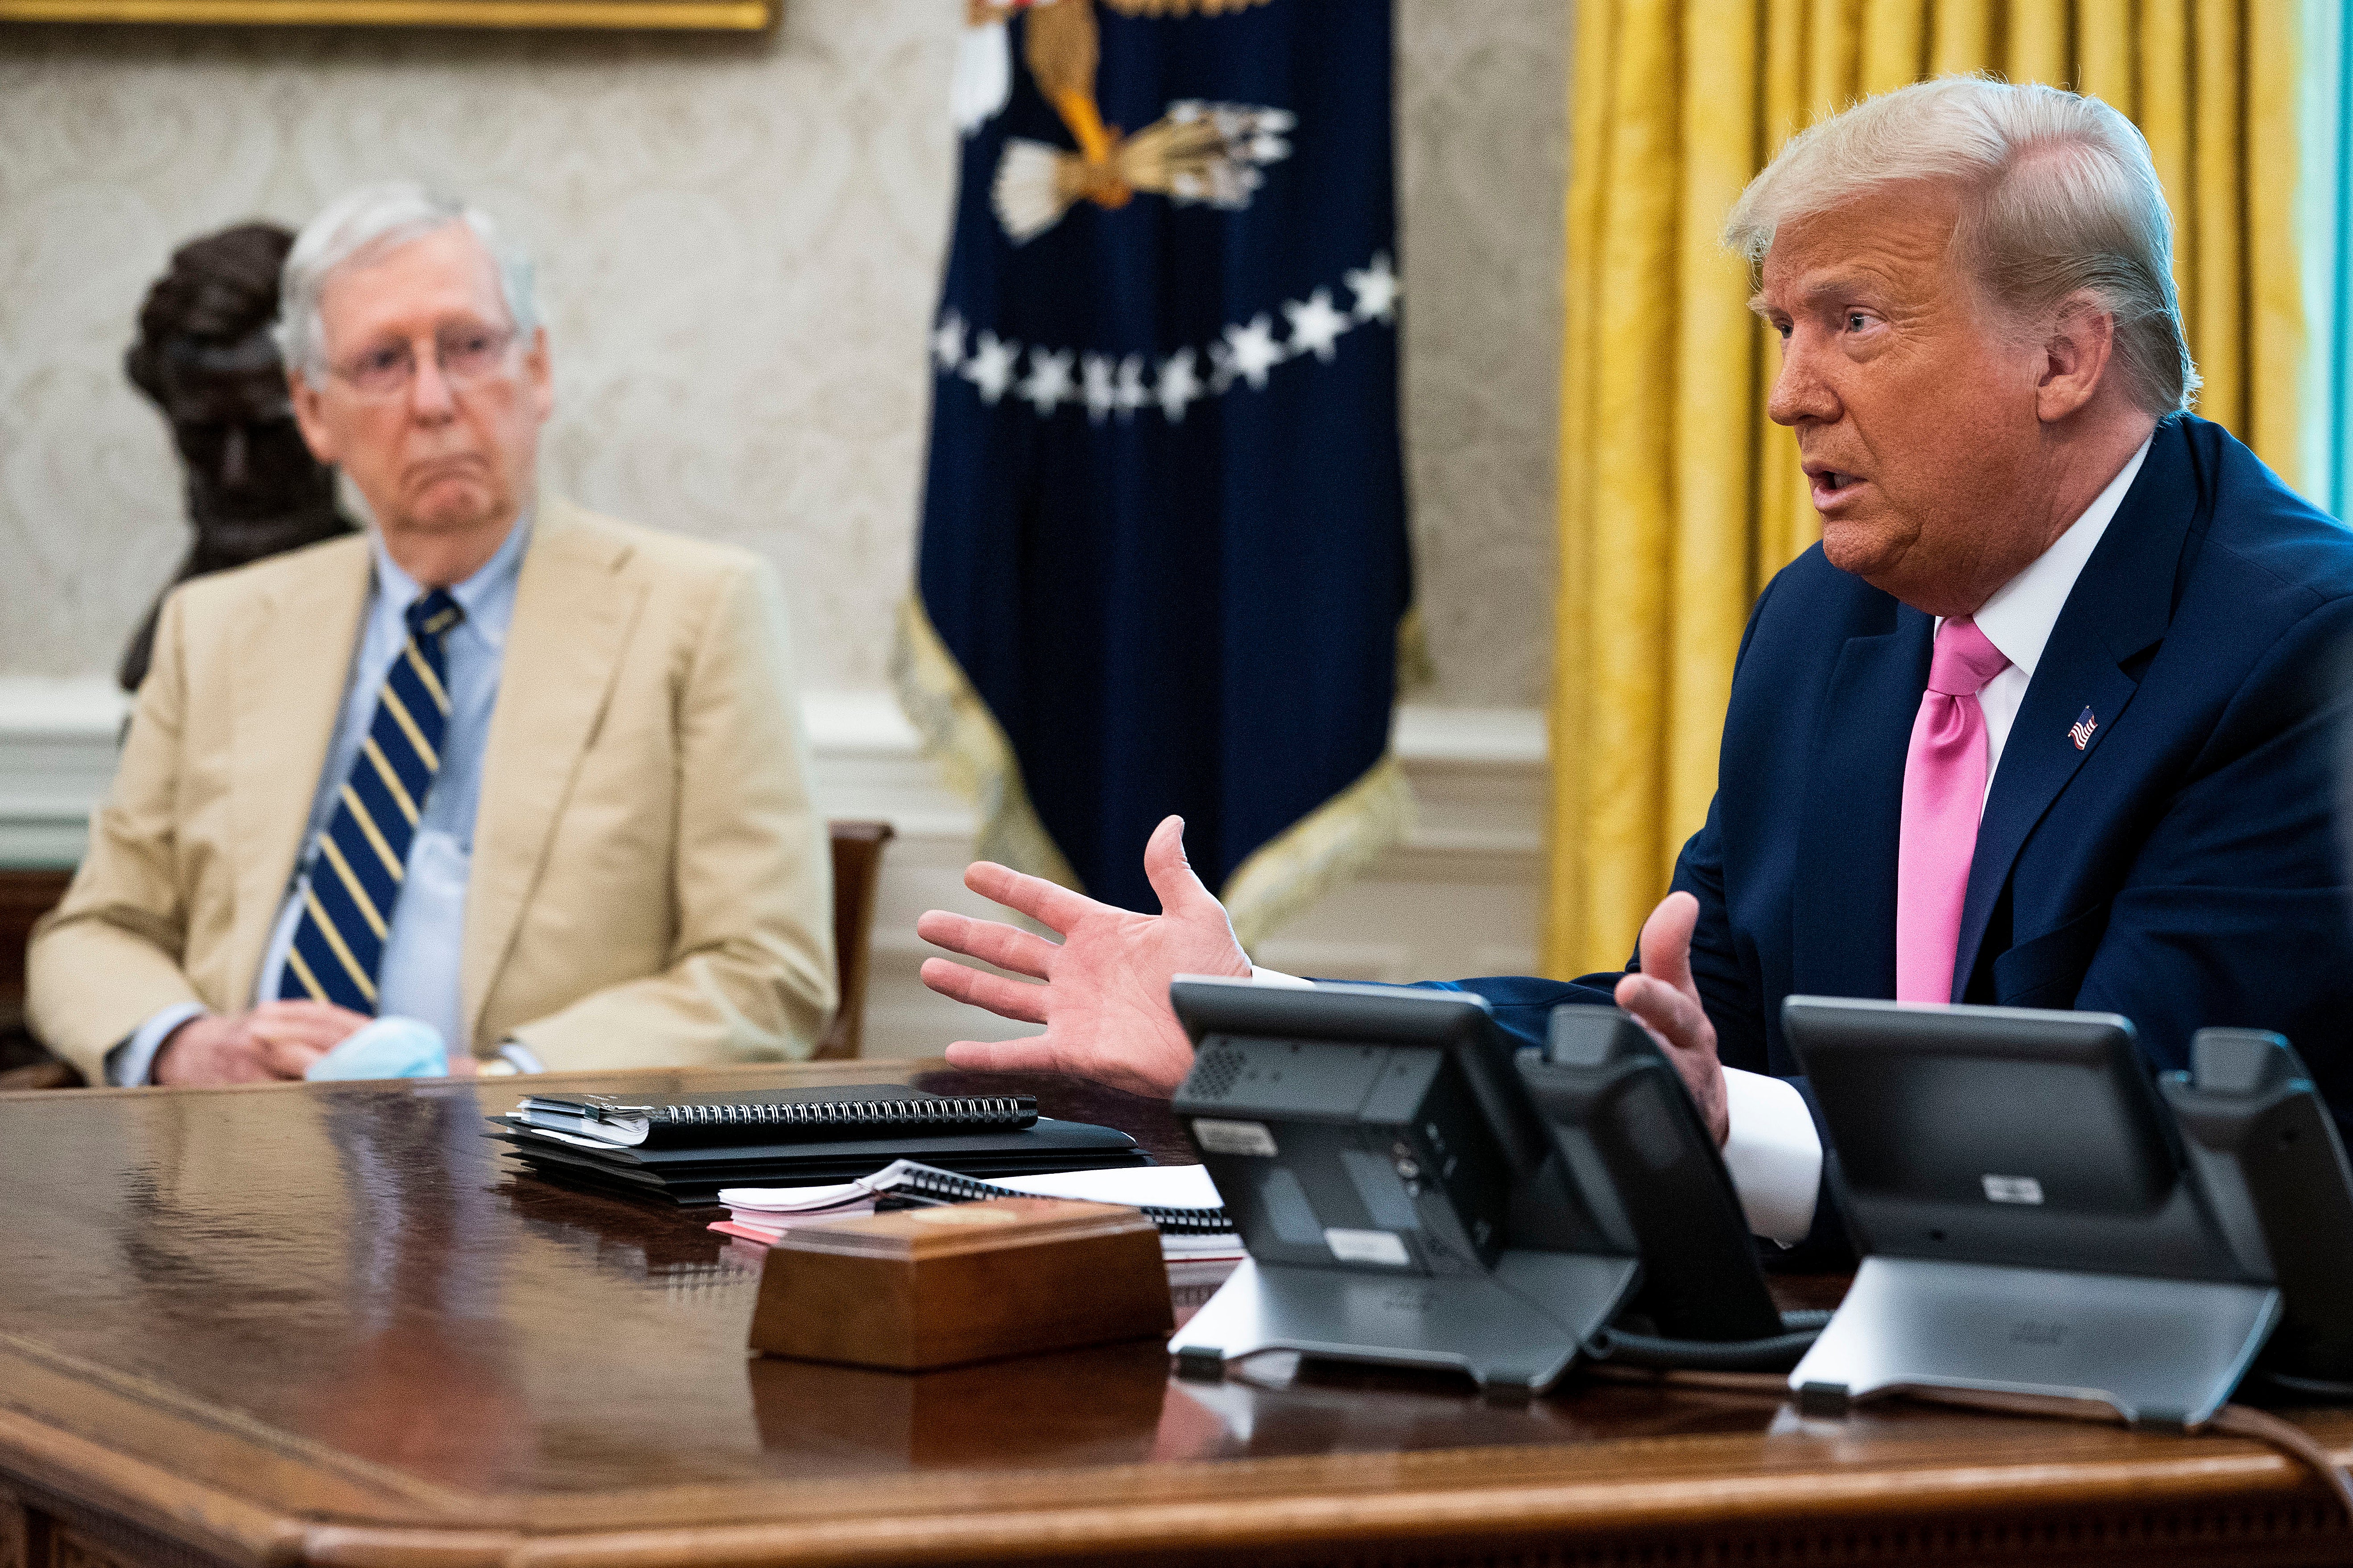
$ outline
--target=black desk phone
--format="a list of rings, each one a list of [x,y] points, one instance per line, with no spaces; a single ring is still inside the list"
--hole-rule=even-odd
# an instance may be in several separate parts
[[[1462,993],[1337,985],[1296,991],[1217,981],[1176,981],[1171,1000],[1197,1046],[1197,1060],[1173,1103],[1234,1215],[1252,1258],[1173,1342],[1181,1369],[1199,1373],[1261,1349],[1464,1370],[1492,1389],[1539,1390],[1580,1355],[1713,1365],[1788,1366],[1810,1338],[1811,1321],[1788,1323],[1771,1303],[1731,1180],[1679,1076],[1647,1033],[1614,1007],[1557,1008],[1546,1049],[1514,1051],[1479,997]]]
[[[2198,1426],[2243,1382],[2311,1394],[2353,1396],[2353,1179],[2334,1120],[2286,1039],[2263,1031],[2208,1028],[2192,1037],[2190,1070],[2151,1079],[2129,1019],[2111,1014],[1793,997],[1783,1005],[1784,1029],[1807,1071],[1837,1157],[1834,1182],[1862,1259],[1840,1311],[1792,1375],[1792,1386],[1819,1407],[1921,1384],[2098,1397],[2137,1423]]]

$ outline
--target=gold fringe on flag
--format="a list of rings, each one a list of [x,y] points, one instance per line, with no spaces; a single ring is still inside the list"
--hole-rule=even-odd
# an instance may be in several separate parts
[[[975,805],[981,819],[975,847],[976,855],[1083,892],[1084,889],[1072,868],[1047,832],[1027,794],[1018,760],[1004,732],[933,626],[919,597],[911,593],[900,603],[890,672],[900,706],[920,736],[926,754],[941,764],[951,786]]]
[[[1415,822],[1415,798],[1393,752],[1386,752],[1351,785],[1252,853],[1231,876],[1220,894],[1241,945],[1249,951],[1329,891],[1365,870],[1381,852],[1404,839]]]

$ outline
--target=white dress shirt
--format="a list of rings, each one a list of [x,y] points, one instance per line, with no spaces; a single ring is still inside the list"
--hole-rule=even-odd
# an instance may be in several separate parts
[[[411,1018],[435,1030],[454,1054],[467,1048],[459,1014],[459,963],[467,889],[484,755],[531,520],[524,515],[489,562],[449,592],[466,615],[443,638],[451,711],[439,749],[440,763],[407,852],[405,879],[392,915],[378,973],[378,1016]],[[409,638],[406,610],[427,591],[400,569],[371,530],[374,577],[344,700],[303,837],[304,849],[259,967],[254,1003],[275,1000],[322,835],[373,720],[385,681]],[[174,1029],[206,1010],[189,1002],[166,1008],[147,1019],[107,1060],[110,1081],[125,1085],[148,1082],[160,1047]]]
[[[1730,1132],[1721,1152],[1753,1234],[1788,1246],[1802,1239],[1812,1226],[1820,1190],[1822,1155],[1818,1131],[1802,1096],[1790,1082],[1776,1077],[1725,1068]],[[1975,616],[1976,625],[2011,663],[1978,693],[1989,732],[1988,792],[2015,718],[2044,647],[2085,563],[2096,548],[2141,467],[2151,444],[2145,440],[2117,475],[2045,552],[1994,594]],[[1261,984],[1303,985],[1311,983],[1277,972],[1253,968],[1252,979]]]
[[[2011,663],[1978,692],[1988,732],[1988,794],[2011,727],[2041,657],[2080,572],[2099,543],[2149,450],[2151,441],[2144,441],[2122,469],[2071,527],[2030,565],[1994,594],[1975,615],[1975,625]]]

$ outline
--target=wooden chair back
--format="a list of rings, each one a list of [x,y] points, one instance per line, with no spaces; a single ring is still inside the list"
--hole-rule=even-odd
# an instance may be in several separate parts
[[[24,1019],[26,948],[34,923],[62,899],[72,875],[71,871],[44,868],[0,868],[0,1090],[78,1087],[83,1082],[78,1069],[50,1054],[32,1035]]]
[[[880,821],[836,820],[829,824],[832,869],[839,1009],[815,1053],[818,1059],[851,1058],[860,1054],[876,894],[884,847],[895,834],[891,824]]]

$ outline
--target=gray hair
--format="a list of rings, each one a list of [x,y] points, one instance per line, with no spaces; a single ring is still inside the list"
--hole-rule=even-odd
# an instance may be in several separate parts
[[[1759,269],[1778,226],[1831,209],[1875,189],[1901,182],[1944,181],[1962,186],[1962,215],[1952,241],[1954,257],[2012,320],[2036,320],[2084,293],[2115,320],[2115,351],[2125,389],[2138,407],[2160,416],[2187,408],[2200,383],[2186,341],[2172,270],[2172,222],[2147,142],[2125,115],[2096,99],[2038,84],[2012,84],[1980,76],[1956,76],[1923,82],[1871,98],[1797,134],[1748,185],[1728,216],[1724,242]]]
[[[493,260],[512,326],[526,338],[540,323],[531,258],[521,247],[502,238],[490,216],[479,209],[408,182],[387,182],[358,187],[335,199],[300,231],[284,264],[276,339],[286,364],[314,379],[325,373],[325,342],[319,300],[326,280],[347,264],[383,254],[456,222],[471,228]]]

